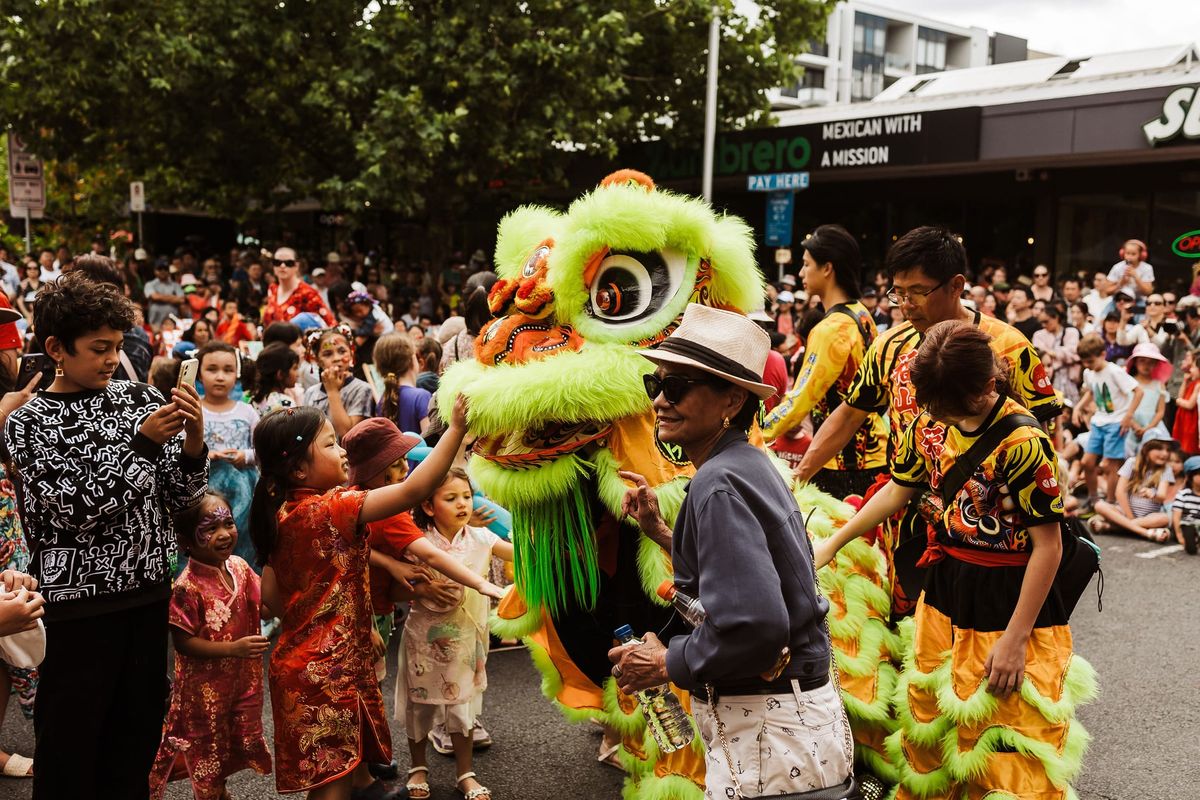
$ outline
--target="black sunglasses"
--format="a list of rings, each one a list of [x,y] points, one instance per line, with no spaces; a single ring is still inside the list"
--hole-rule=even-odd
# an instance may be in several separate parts
[[[674,405],[682,400],[695,384],[714,384],[715,380],[704,378],[687,378],[680,375],[670,374],[661,378],[654,373],[643,375],[643,382],[648,398],[653,400],[661,393],[670,405]]]
[[[297,265],[297,261],[293,259],[273,259],[273,265],[277,267],[280,266],[289,267],[293,267]]]

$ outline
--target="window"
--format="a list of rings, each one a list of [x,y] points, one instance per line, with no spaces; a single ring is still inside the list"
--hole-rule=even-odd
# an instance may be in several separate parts
[[[802,92],[807,94],[806,90],[815,89],[824,89],[825,85],[825,71],[822,69],[817,69],[809,67],[805,69],[798,83],[791,87],[785,88],[780,91],[781,95],[785,97],[798,98]]]
[[[855,12],[854,51],[852,59],[852,74],[851,97],[852,101],[869,100],[883,90],[884,59],[886,47],[887,20],[873,15]]]
[[[922,27],[918,29],[918,35],[916,55],[916,74],[923,74],[944,71],[946,66],[947,36],[945,32],[932,30]]]
[[[828,56],[828,45],[824,39],[813,38],[808,40],[808,52],[816,56]]]

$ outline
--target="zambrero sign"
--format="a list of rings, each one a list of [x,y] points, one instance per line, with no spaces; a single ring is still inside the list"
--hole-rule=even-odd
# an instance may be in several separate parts
[[[1181,234],[1172,244],[1172,251],[1177,255],[1184,258],[1200,259],[1200,229]]]

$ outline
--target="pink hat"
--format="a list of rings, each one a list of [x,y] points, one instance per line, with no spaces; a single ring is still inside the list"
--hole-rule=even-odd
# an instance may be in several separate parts
[[[1129,374],[1137,376],[1136,358],[1145,358],[1157,361],[1151,374],[1152,379],[1164,383],[1172,376],[1173,366],[1161,353],[1159,349],[1155,344],[1147,342],[1137,344],[1126,362]]]

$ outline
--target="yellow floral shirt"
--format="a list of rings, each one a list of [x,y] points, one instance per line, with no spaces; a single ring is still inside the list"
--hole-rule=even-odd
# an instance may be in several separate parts
[[[765,418],[764,438],[771,439],[784,435],[801,424],[805,416],[811,414],[814,431],[819,430],[820,426],[845,398],[871,341],[864,341],[861,328],[867,331],[871,340],[875,339],[877,331],[871,315],[859,301],[843,304],[853,316],[831,309],[810,332],[801,369],[792,388],[783,399]],[[850,443],[824,466],[829,470],[876,469],[886,465],[884,445],[886,438],[883,419],[873,412],[856,432]],[[831,388],[837,400],[832,403]]]

